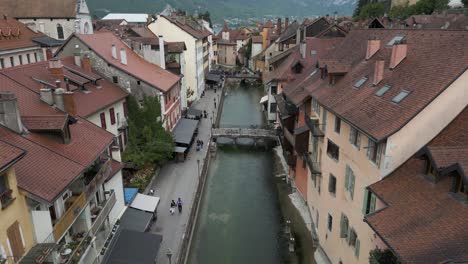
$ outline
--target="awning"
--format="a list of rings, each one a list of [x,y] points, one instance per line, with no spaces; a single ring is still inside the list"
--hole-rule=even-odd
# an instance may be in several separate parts
[[[192,108],[189,108],[187,111],[186,116],[189,118],[201,118],[203,114],[204,113],[200,110]]]
[[[182,118],[177,124],[173,131],[172,131],[175,141],[176,144],[182,144],[188,146],[191,142],[198,124],[199,120],[194,120],[190,119]]]
[[[297,135],[301,134],[310,130],[308,126],[307,125],[303,125],[305,126],[299,127],[294,129],[294,134]]]
[[[209,72],[206,78],[207,81],[215,82],[217,83],[221,82],[221,76],[216,74],[210,73]]]
[[[112,243],[111,244],[107,255],[102,263],[107,264],[126,264],[130,263],[141,264],[154,264],[159,252],[160,247],[163,237],[157,234],[141,232],[119,228]]]
[[[174,150],[175,153],[186,153],[184,152],[188,149],[185,147],[180,147],[176,146]]]
[[[157,197],[151,196],[138,193],[133,201],[130,206],[132,208],[152,213],[157,211],[156,210],[158,205],[161,198]]]
[[[259,103],[262,104],[268,101],[268,95],[266,95],[262,97]]]
[[[136,196],[138,192],[138,188],[124,188],[124,194],[125,204],[130,204]]]
[[[127,208],[122,216],[121,215],[120,222],[120,228],[122,228],[130,230],[143,232],[147,231],[147,230],[151,223],[154,214],[131,208]]]

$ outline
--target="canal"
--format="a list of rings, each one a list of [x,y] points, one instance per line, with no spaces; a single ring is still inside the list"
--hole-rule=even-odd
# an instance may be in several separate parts
[[[228,145],[220,146],[208,172],[208,176],[200,208],[197,225],[192,242],[188,263],[192,264],[245,263],[281,263],[281,228],[281,214],[278,203],[276,187],[273,178],[273,161],[271,151],[265,151]],[[264,120],[259,103],[263,91],[259,88],[231,86],[227,91],[220,123],[220,127],[248,127],[252,125],[264,125]]]

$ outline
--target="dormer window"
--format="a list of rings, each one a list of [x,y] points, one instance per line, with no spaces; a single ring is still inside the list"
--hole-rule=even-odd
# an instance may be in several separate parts
[[[368,79],[368,77],[363,77],[357,81],[354,85],[354,88],[359,89]]]
[[[462,176],[457,173],[456,172],[454,179],[453,186],[451,191],[455,194],[455,198],[458,200],[465,202],[465,203],[468,202],[468,186],[465,186]]]
[[[434,167],[431,161],[428,160],[427,162],[426,171],[426,175],[430,177],[430,179],[431,179],[435,181],[437,180],[438,172],[437,173],[437,168]]]
[[[393,45],[398,43],[402,41],[405,37],[405,35],[398,35],[393,38],[392,39],[392,40],[387,43],[386,46],[389,47],[393,46]]]

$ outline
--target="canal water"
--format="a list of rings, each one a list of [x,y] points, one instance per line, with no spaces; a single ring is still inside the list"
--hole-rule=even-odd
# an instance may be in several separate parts
[[[210,167],[193,239],[188,264],[236,264],[240,263],[249,264],[267,263],[271,264],[282,263],[282,250],[281,225],[282,219],[279,207],[276,188],[273,178],[273,160],[271,151],[265,151],[257,149],[225,145],[219,147]],[[263,92],[260,88],[234,86],[228,89],[220,122],[220,127],[249,127],[253,125],[261,126],[265,123],[259,102]]]

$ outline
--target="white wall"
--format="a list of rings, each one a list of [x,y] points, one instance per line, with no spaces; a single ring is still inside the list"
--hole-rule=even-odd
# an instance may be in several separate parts
[[[108,181],[104,184],[104,186],[107,191],[113,189],[115,193],[116,197],[116,202],[114,206],[109,214],[109,220],[112,226],[118,218],[119,218],[122,212],[125,208],[124,191],[122,172],[121,170],[116,174]]]
[[[14,66],[23,65],[31,63],[39,62],[44,60],[43,53],[42,49],[38,46],[36,47],[29,48],[10,50],[4,51],[0,51],[0,61],[3,59],[3,68],[1,61],[0,64],[0,69],[7,68]],[[13,58],[14,65],[11,64],[11,59],[9,58]],[[20,55],[22,58],[22,64],[20,61]],[[28,54],[29,56],[29,63],[28,60]]]
[[[32,210],[31,212],[32,220],[34,228],[33,228],[35,235],[36,241],[37,243],[48,242],[55,242],[53,241],[48,241],[46,240],[53,230],[52,222],[49,211],[40,211]]]
[[[262,49],[262,43],[252,43],[252,57],[253,57],[261,53]]]

